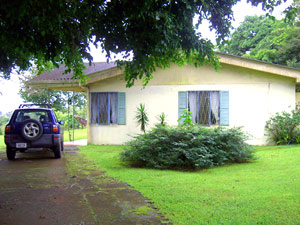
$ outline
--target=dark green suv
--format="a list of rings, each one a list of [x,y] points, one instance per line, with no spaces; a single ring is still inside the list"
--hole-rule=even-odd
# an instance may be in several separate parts
[[[55,158],[61,158],[61,151],[63,151],[63,127],[64,121],[60,121],[58,122],[54,112],[49,105],[21,104],[18,109],[15,110],[9,122],[5,128],[5,136],[4,136],[6,147],[6,151],[8,160],[14,160],[17,152],[26,152],[27,149],[42,148],[48,148],[53,150]]]

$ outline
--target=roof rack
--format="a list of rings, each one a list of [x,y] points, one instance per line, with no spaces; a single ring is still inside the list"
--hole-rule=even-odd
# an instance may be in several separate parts
[[[27,107],[29,108],[33,106],[44,106],[44,108],[48,108],[51,109],[51,106],[48,104],[20,104],[19,109],[21,109]]]

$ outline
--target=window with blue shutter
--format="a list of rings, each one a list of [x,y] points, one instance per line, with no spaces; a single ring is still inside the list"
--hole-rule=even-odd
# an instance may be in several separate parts
[[[118,95],[118,124],[122,125],[126,124],[126,102],[125,93],[123,92],[119,92]]]
[[[90,93],[90,123],[93,124],[100,124],[104,125],[111,124],[125,124],[125,93],[111,92],[94,92]]]
[[[220,125],[223,125],[228,126],[229,124],[229,91],[220,91]]]
[[[208,126],[213,125],[229,125],[229,91],[189,91],[187,92],[179,92],[179,117],[183,110],[187,108],[192,114],[192,121],[197,124],[206,125]]]
[[[182,113],[186,108],[187,110],[187,92],[179,92],[178,95],[178,118],[180,118],[182,114]],[[181,121],[178,123],[182,123],[182,121]]]

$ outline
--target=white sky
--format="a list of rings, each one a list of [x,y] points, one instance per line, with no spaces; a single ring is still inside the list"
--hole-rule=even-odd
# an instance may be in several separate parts
[[[20,105],[22,101],[18,94],[19,90],[19,86],[18,75],[12,74],[10,81],[0,79],[0,112],[5,113],[12,111]],[[261,15],[266,13],[261,10],[261,6],[256,7],[252,7],[251,5],[246,3],[246,0],[243,0],[237,4],[233,7],[235,22],[234,20],[233,25],[236,29],[243,20],[244,20],[245,16],[254,15]],[[208,22],[204,22],[199,29],[200,29],[203,37],[212,40],[214,43],[214,33],[209,30],[208,26]],[[91,48],[91,52],[94,58],[94,62],[106,61],[105,56],[101,51],[92,46]],[[287,3],[281,5],[274,10],[273,15],[278,18],[282,18],[282,11],[289,6],[292,2],[292,0],[288,0]]]

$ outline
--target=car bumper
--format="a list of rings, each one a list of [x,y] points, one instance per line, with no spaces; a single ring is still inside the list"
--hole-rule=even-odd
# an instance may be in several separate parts
[[[38,140],[30,142],[18,135],[10,134],[12,135],[5,135],[4,140],[5,138],[5,143],[8,147],[13,148],[17,148],[17,143],[26,143],[26,148],[52,148],[58,146],[61,142],[62,141],[61,136],[60,134],[43,134]]]

